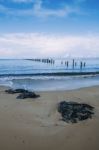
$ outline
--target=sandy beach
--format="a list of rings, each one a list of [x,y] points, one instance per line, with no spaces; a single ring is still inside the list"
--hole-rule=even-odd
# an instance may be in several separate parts
[[[65,91],[35,92],[41,95],[40,96],[40,97],[36,99],[28,99],[22,100],[16,99],[17,94],[9,94],[5,93],[5,87],[0,87],[0,150],[98,150],[99,148],[99,141],[98,143],[99,135],[99,86],[94,87],[84,88],[81,89],[69,91]],[[64,100],[69,101],[82,102],[84,102],[91,105],[95,107],[95,114],[92,119],[89,119],[85,121],[79,122],[74,124],[61,121],[61,116],[57,111],[57,103]]]

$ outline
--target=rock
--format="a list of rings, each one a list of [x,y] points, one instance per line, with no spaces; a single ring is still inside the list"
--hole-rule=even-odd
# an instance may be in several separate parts
[[[41,96],[37,95],[33,92],[27,91],[29,90],[19,89],[14,89],[16,90],[12,89],[9,89],[4,92],[7,92],[9,94],[21,93],[15,98],[19,99],[32,98],[37,98]]]
[[[66,122],[78,123],[76,122],[79,121],[85,120],[89,118],[92,118],[93,113],[94,115],[93,109],[95,108],[87,104],[80,103],[74,102],[69,102],[63,101],[59,103],[58,106],[58,112],[60,112],[62,116],[62,120]]]
[[[33,92],[25,92],[18,95],[20,96],[17,96],[17,99],[21,99],[32,98],[37,98],[41,96],[37,95]]]
[[[28,92],[28,90],[22,89],[14,89],[16,90],[13,89],[9,89],[4,91],[7,92],[9,94],[21,93]]]

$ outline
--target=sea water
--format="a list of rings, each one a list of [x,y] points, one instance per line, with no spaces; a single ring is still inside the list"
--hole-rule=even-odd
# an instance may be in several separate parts
[[[55,63],[44,63],[40,61],[27,60],[19,59],[1,59],[0,62],[0,85],[8,86],[14,88],[22,88],[30,90],[38,91],[57,90],[66,90],[73,89],[90,86],[97,85],[99,85],[99,75],[95,72],[98,72],[99,70],[99,58],[77,58],[75,59],[76,65],[77,66],[73,67],[73,59],[67,58],[69,59],[66,58],[62,59],[54,59],[55,61]],[[82,73],[87,72],[93,72],[92,74],[88,75],[80,75],[74,76],[74,72]],[[68,72],[72,74],[71,75],[65,76],[58,75],[59,72],[66,73]],[[82,67],[80,66],[81,62],[86,63],[85,67]],[[68,68],[65,63],[66,62],[67,62],[68,60]],[[53,73],[52,74],[52,75],[49,76],[49,73]],[[54,73],[56,73],[56,75],[53,74]],[[46,75],[43,74],[46,73]],[[94,72],[94,76],[93,74]]]

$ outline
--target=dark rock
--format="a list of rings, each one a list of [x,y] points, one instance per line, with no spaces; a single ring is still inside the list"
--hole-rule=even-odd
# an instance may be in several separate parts
[[[19,89],[14,89],[16,90],[12,89],[9,89],[4,92],[7,92],[9,94],[13,94],[20,93],[19,96],[15,97],[18,99],[32,98],[37,98],[41,96],[37,95],[33,92],[27,91],[29,90]]]
[[[21,99],[32,98],[37,98],[41,96],[37,95],[33,92],[25,92],[18,95],[20,96],[17,96],[17,99]]]
[[[22,89],[14,89],[16,90],[13,89],[9,89],[4,91],[7,92],[9,94],[21,93],[28,92],[28,90]]]
[[[74,102],[69,102],[63,101],[59,103],[58,106],[58,112],[60,112],[62,116],[62,120],[66,122],[70,122],[75,123],[78,121],[87,120],[85,119],[92,118],[93,113],[94,115],[93,109],[95,108],[87,104],[80,103]]]

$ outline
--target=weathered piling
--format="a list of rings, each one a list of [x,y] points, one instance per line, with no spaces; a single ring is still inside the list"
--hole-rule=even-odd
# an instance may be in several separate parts
[[[67,61],[67,64],[66,62],[67,65],[67,69],[69,66],[69,61]]]
[[[61,61],[61,65],[63,65],[63,61]]]
[[[75,60],[73,58],[73,64],[72,65],[74,70],[75,63]]]
[[[53,60],[52,63],[55,64],[55,60]]]
[[[82,69],[83,65],[82,60],[80,63],[80,69]]]
[[[60,65],[64,66],[62,65],[66,66],[67,70],[68,69],[69,65],[72,69],[76,69],[77,65],[80,69],[80,70],[84,69],[86,66],[86,62],[81,60],[80,62],[79,60],[79,64],[75,59],[72,59],[72,61],[70,64],[68,60],[60,60]],[[46,63],[52,65],[56,64],[55,63],[55,60],[52,58],[35,58],[31,59],[26,59],[29,60],[39,62]],[[71,65],[72,66],[70,66],[70,65]]]
[[[75,62],[75,68],[77,66],[77,62]]]
[[[83,66],[86,67],[86,62],[84,62]]]

